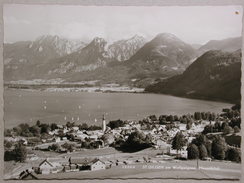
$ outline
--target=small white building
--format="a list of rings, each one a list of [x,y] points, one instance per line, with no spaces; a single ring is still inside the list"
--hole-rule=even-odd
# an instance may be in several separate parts
[[[57,164],[53,164],[46,159],[40,163],[38,169],[37,168],[37,173],[42,174],[58,173],[57,172]]]
[[[96,159],[90,163],[90,167],[91,171],[99,170],[106,169],[106,166],[104,162],[98,159]]]

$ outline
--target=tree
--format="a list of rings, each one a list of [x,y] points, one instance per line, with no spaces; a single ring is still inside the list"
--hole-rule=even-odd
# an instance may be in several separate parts
[[[223,131],[225,128],[225,127],[229,126],[227,122],[223,122],[221,128]]]
[[[40,127],[41,123],[39,120],[37,120],[36,125]]]
[[[207,148],[206,150],[205,144],[204,146],[203,144],[199,146],[199,158],[202,159],[206,158],[208,155]]]
[[[230,124],[229,122],[229,126],[233,127],[236,126],[239,128],[241,128],[241,118],[232,118]]]
[[[114,136],[112,133],[106,133],[108,134],[104,134],[101,138],[103,140],[104,144],[109,145],[113,143],[115,141]]]
[[[26,136],[27,137],[32,136],[31,132],[29,130],[30,127],[29,126],[27,123],[23,123],[18,126],[21,128],[21,132],[20,135],[22,136]]]
[[[221,123],[218,121],[216,121],[214,125],[214,131],[216,132],[220,132],[222,129]]]
[[[228,160],[237,162],[241,162],[241,153],[240,149],[231,147],[232,148],[228,148],[227,153],[226,152],[227,156],[226,159]]]
[[[151,147],[152,143],[151,138],[150,136],[146,136],[143,132],[137,131],[135,131],[130,134],[128,138],[122,146],[123,149],[127,151],[132,151],[130,152],[141,150],[146,148]]]
[[[86,141],[82,141],[81,144],[81,148],[89,148],[90,143],[85,140]]]
[[[187,121],[186,129],[189,130],[192,128],[192,121],[188,122]]]
[[[174,121],[179,121],[179,117],[176,115],[174,115]]]
[[[238,126],[234,126],[233,131],[234,129],[234,133],[239,133],[240,131],[239,127]]]
[[[206,140],[205,144],[206,150],[207,148],[208,157],[211,157],[212,155],[212,142],[210,140]]]
[[[207,140],[206,136],[204,134],[200,134],[194,139],[193,139],[192,143],[198,146],[205,144]]]
[[[13,151],[15,156],[15,160],[17,161],[24,162],[26,159],[27,154],[27,150],[25,146],[24,146],[20,143],[19,143],[15,145],[15,149]]]
[[[212,144],[212,156],[216,159],[223,160],[225,158],[226,144],[225,139],[219,136],[216,136],[213,141]]]
[[[209,133],[213,133],[214,129],[213,125],[206,125],[204,128],[204,129],[202,133],[205,134]]]
[[[48,149],[54,151],[58,152],[60,150],[60,146],[57,144],[53,144],[49,146]]]
[[[241,106],[240,102],[239,104],[236,104],[230,108],[233,110],[235,110],[240,111],[241,107]]]
[[[198,147],[194,144],[191,143],[188,147],[187,150],[188,154],[187,152],[188,155],[188,159],[195,159],[199,158],[199,152]]]
[[[66,125],[67,128],[71,128],[75,126],[75,122],[69,122],[69,120],[66,124]]]
[[[74,151],[74,145],[66,142],[67,143],[65,143],[61,146],[67,150],[67,151],[72,152]]]
[[[16,136],[20,136],[22,131],[20,127],[15,127],[14,126],[13,131],[15,135]]]
[[[197,120],[201,120],[202,118],[201,117],[201,113],[199,112],[195,112],[194,115],[194,119]]]
[[[56,123],[53,123],[50,125],[51,131],[55,131],[53,130],[58,129],[58,127]]]
[[[166,121],[168,121],[173,122],[174,120],[174,116],[170,115],[166,117]]]
[[[157,115],[151,115],[147,117],[149,118],[149,119],[154,122],[158,120],[156,116]]]
[[[118,128],[119,127],[123,127],[125,124],[122,120],[118,119],[119,120],[111,121],[109,122],[107,126],[111,128],[112,129]]]
[[[211,115],[209,117],[209,121],[214,121],[216,118],[216,114],[215,113],[211,113]]]
[[[48,124],[41,124],[40,126],[41,130],[40,133],[42,134],[46,133],[47,134],[49,132],[50,128]]]
[[[40,136],[40,131],[41,131],[39,127],[36,125],[35,125],[31,127],[30,126],[29,130],[33,135],[34,136]]]
[[[233,129],[229,126],[225,126],[223,130],[224,135],[225,134],[229,134],[233,132]]]
[[[13,142],[11,141],[4,140],[4,146],[6,149],[10,149],[13,145]]]
[[[86,123],[84,123],[78,126],[79,128],[79,130],[88,130],[89,127],[88,126]]]
[[[163,125],[167,123],[166,120],[166,115],[163,115],[159,116],[159,124],[162,124]]]
[[[75,140],[75,136],[71,133],[67,133],[66,136],[68,140],[73,141]]]
[[[4,136],[7,137],[13,136],[12,135],[12,133],[10,129],[4,129]]]
[[[178,151],[182,149],[183,147],[184,145],[185,147],[186,141],[186,140],[184,136],[181,132],[178,132],[173,139],[172,144],[172,148],[177,150],[177,153],[178,155]]]
[[[88,129],[88,130],[93,131],[97,130],[101,130],[103,128],[101,126],[91,125]]]

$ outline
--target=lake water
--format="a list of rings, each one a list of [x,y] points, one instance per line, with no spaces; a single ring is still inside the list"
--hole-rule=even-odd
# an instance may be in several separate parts
[[[4,91],[4,115],[5,127],[10,128],[16,126],[21,123],[35,124],[37,120],[39,120],[44,123],[50,123],[55,122],[60,124],[64,124],[68,121],[76,121],[77,124],[86,122],[89,124],[101,125],[102,115],[105,113],[106,121],[119,119],[126,120],[139,120],[149,115],[154,114],[158,116],[164,114],[180,115],[189,113],[193,113],[196,111],[208,111],[220,113],[223,108],[231,107],[233,105],[227,103],[190,99],[159,94],[131,93],[100,93],[78,92],[51,92],[37,91],[15,90],[10,90],[8,89]]]

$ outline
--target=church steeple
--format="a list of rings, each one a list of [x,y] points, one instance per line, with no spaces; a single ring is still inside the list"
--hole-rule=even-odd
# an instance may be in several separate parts
[[[102,131],[105,132],[106,128],[106,126],[105,115],[103,113],[102,124]]]

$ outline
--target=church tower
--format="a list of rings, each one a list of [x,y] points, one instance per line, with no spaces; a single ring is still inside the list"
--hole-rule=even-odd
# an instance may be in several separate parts
[[[105,117],[103,114],[102,123],[102,131],[105,132],[106,128],[106,124]]]

